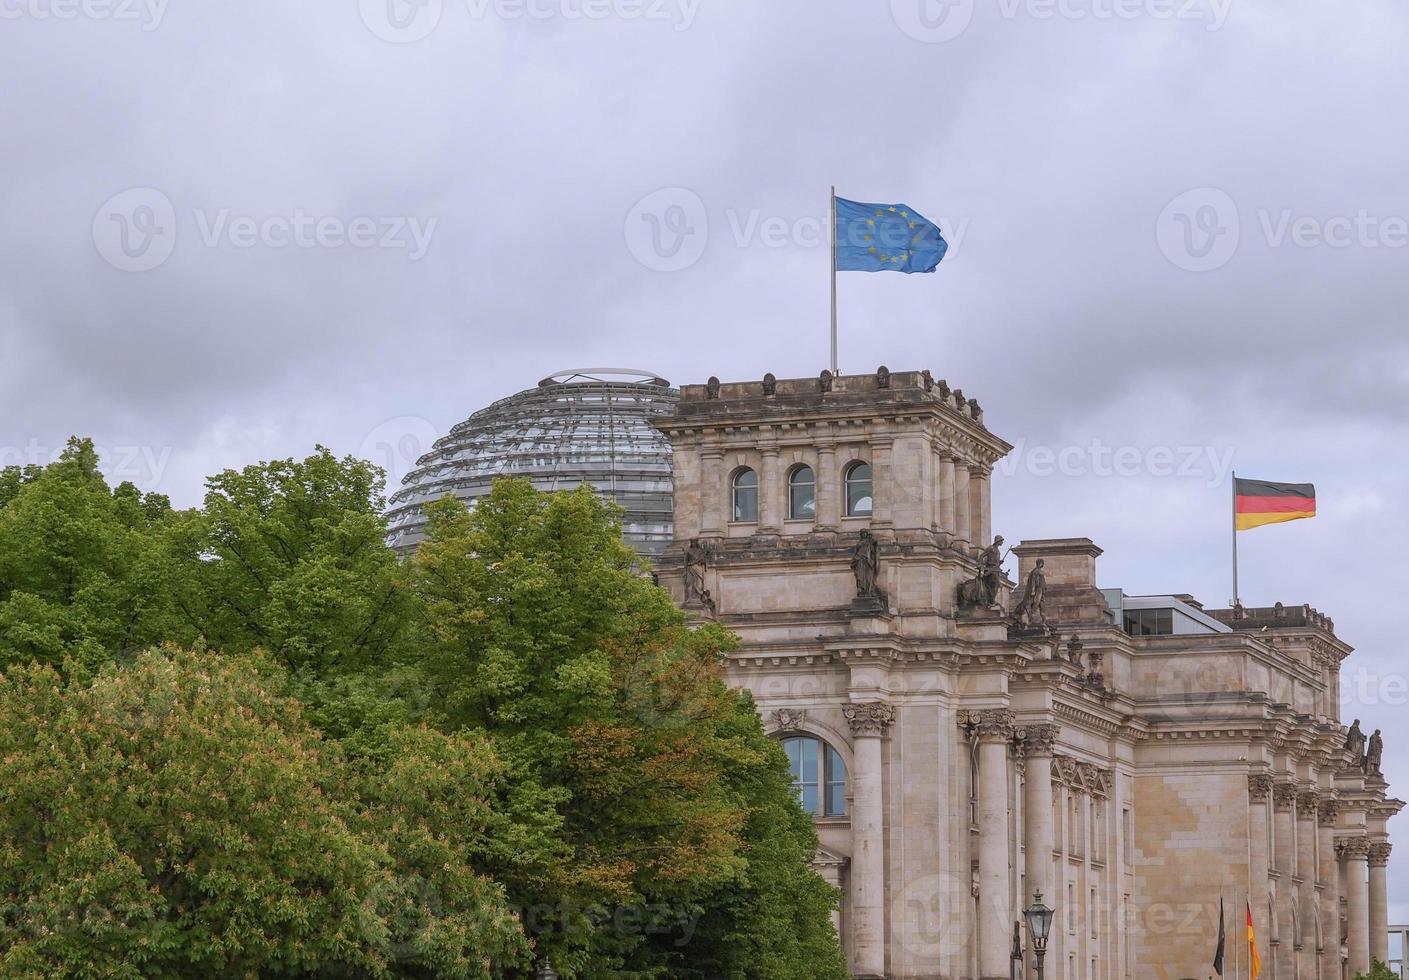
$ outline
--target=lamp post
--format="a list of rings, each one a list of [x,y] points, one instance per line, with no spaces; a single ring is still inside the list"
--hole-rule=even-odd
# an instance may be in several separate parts
[[[1015,920],[1013,931],[1010,970],[1010,980],[1019,980],[1022,962],[1024,957],[1024,950],[1021,935],[1021,923]]]
[[[1056,911],[1043,904],[1041,891],[1035,893],[1033,903],[1023,911],[1036,959],[1035,964],[1038,980],[1044,980],[1044,962],[1051,924]]]
[[[543,964],[535,974],[535,980],[560,980],[560,976],[558,972],[552,969],[549,961],[545,960]]]

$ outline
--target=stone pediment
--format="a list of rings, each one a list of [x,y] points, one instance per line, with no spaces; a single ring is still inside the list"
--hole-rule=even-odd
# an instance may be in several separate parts
[[[823,847],[819,846],[811,863],[812,868],[842,868],[849,864],[849,858],[835,853]]]

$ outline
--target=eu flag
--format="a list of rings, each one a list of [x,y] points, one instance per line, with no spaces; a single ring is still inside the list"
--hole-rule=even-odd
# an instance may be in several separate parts
[[[908,273],[933,273],[949,248],[938,226],[904,204],[866,204],[836,197],[836,270],[841,271],[896,271]]]

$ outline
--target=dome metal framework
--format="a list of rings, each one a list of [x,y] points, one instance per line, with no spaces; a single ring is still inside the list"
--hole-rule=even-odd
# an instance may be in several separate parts
[[[501,399],[456,425],[422,457],[390,500],[388,543],[401,554],[410,554],[425,537],[425,505],[450,494],[470,505],[489,492],[494,478],[522,476],[542,491],[570,490],[585,482],[623,507],[622,526],[625,542],[649,558],[661,555],[672,536],[671,446],[664,436],[649,424],[652,418],[672,412],[679,393],[655,373],[625,369],[587,368],[558,372],[543,379],[535,388]]]

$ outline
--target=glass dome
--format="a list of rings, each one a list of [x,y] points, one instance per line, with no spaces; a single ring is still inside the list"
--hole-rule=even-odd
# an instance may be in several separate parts
[[[648,372],[600,368],[567,370],[543,379],[537,387],[500,400],[455,426],[420,459],[390,499],[388,544],[407,555],[425,538],[425,505],[450,494],[469,504],[488,492],[495,477],[523,477],[543,491],[570,490],[586,481],[625,509],[622,519],[624,540],[641,554],[653,557],[661,554],[672,536],[671,444],[649,423],[653,417],[672,413],[678,394],[667,381]]]

